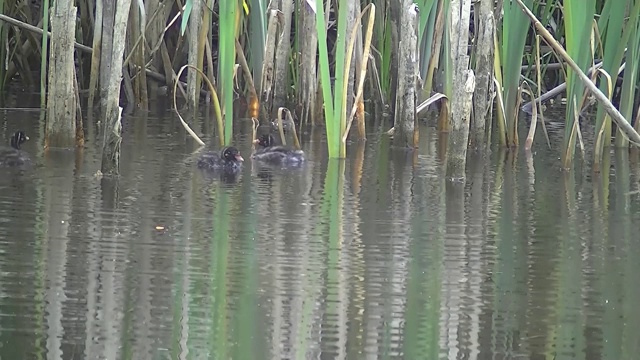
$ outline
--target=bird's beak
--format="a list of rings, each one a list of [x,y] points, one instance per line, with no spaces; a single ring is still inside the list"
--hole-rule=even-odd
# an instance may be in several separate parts
[[[239,154],[238,154],[235,156],[236,160],[237,160],[241,162],[245,161],[244,160],[243,157]]]
[[[253,144],[259,144],[259,139],[254,139],[253,142]]]
[[[26,140],[29,140],[29,137],[25,135]]]

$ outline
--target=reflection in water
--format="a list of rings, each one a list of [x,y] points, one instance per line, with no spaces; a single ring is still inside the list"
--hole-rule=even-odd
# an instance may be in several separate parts
[[[557,171],[557,153],[541,149],[535,157],[494,152],[489,158],[471,155],[466,183],[445,183],[436,133],[424,127],[419,155],[388,147],[388,138],[371,133],[367,142],[350,144],[347,160],[326,160],[325,145],[316,133],[302,145],[309,159],[301,169],[269,168],[251,162],[249,138],[239,136],[236,142],[246,160],[240,176],[229,178],[198,171],[189,160],[193,147],[173,118],[130,118],[123,144],[122,175],[117,179],[94,177],[99,165],[99,141],[90,138],[81,156],[65,151],[38,152],[37,119],[18,112],[11,116],[31,125],[34,140],[24,147],[38,163],[33,169],[0,171],[0,357],[10,359],[201,359],[206,358],[259,359],[310,358],[335,359],[403,358],[408,359],[539,359],[544,358],[633,359],[640,350],[639,288],[636,275],[640,270],[640,246],[637,239],[639,167],[623,153],[612,159],[612,174]],[[9,126],[0,128],[3,139],[14,130]]]

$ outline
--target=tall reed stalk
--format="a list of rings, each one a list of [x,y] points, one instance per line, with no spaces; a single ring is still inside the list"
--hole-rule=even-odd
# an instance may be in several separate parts
[[[595,10],[595,0],[564,0],[564,7],[565,32],[566,40],[566,50],[569,55],[576,63],[580,68],[586,70],[589,66],[592,57],[591,46],[585,46],[585,44],[591,44],[590,39]],[[567,104],[565,120],[565,125],[564,146],[562,158],[562,163],[565,168],[569,167],[574,157],[576,140],[576,127],[574,123],[577,118],[576,114],[582,106],[585,87],[583,83],[577,78],[576,72],[569,68],[567,71]]]
[[[249,36],[249,40],[251,52],[251,64],[253,72],[253,78],[256,82],[255,85],[257,89],[261,88],[262,66],[264,57],[266,33],[267,33],[267,0],[251,0],[250,4],[249,19],[249,25],[250,29]]]
[[[347,26],[346,22],[348,8],[345,1],[339,2],[338,15],[338,32],[335,59],[335,84],[332,92],[330,77],[328,48],[327,47],[324,11],[321,0],[316,0],[316,27],[318,34],[318,44],[319,50],[321,83],[325,109],[325,119],[329,158],[346,158],[346,137],[356,110],[358,101],[362,96],[364,78],[366,71],[375,17],[375,6],[371,3],[359,15],[352,32],[348,38],[350,42],[348,47],[346,46],[347,32]],[[365,39],[365,45],[358,87],[358,93],[348,120],[346,105],[347,81],[349,77],[349,70],[357,32],[362,16],[367,9],[371,8],[367,32]]]
[[[228,1],[219,1],[219,58],[218,79],[220,86],[219,88],[222,94],[222,109],[225,126],[224,127],[224,134],[220,134],[224,140],[225,145],[232,143],[233,131],[233,85],[234,87],[233,79],[235,60],[236,56],[235,47],[236,36],[239,23],[240,12],[238,0],[232,0]]]
[[[0,66],[0,89],[4,89],[5,85],[5,79],[6,73],[5,66]],[[5,34],[7,25],[3,23],[0,23],[0,39],[5,39]],[[7,48],[4,46],[0,46],[0,58],[5,59],[7,55]],[[0,13],[5,14],[5,0],[0,0]]]
[[[617,76],[617,71],[622,61],[626,42],[620,40],[623,29],[623,21],[615,21],[624,18],[626,9],[626,1],[608,1],[605,4],[599,20],[597,24],[599,30],[605,34],[602,51],[602,69],[611,76]],[[611,144],[611,121],[602,108],[598,108],[596,116],[596,128],[598,132],[602,131],[603,137],[594,153],[596,165],[600,163],[604,146],[607,147]],[[608,81],[600,81],[600,90],[606,93],[613,91],[608,86]],[[618,51],[620,47],[622,51]]]
[[[41,90],[40,88],[41,96],[41,108],[44,108],[46,105],[46,87],[47,73],[48,41],[49,13],[49,0],[43,0],[42,5],[43,32],[42,36],[41,49],[41,67],[40,82]],[[4,2],[3,0],[0,0],[0,4]],[[0,13],[2,12],[1,5],[0,7]]]
[[[501,72],[497,78],[502,80],[501,86],[496,90],[502,92],[502,97],[504,100],[504,107],[505,135],[504,139],[507,146],[517,146],[519,142],[517,133],[518,103],[522,59],[524,55],[524,51],[527,33],[530,27],[529,21],[516,2],[506,1],[503,3],[504,9],[504,15],[501,30],[502,35],[496,54],[499,59],[501,68],[496,69],[496,73]],[[523,3],[530,9],[535,1],[532,0],[523,0]]]
[[[439,43],[435,48],[437,38],[442,35],[436,34],[436,24],[438,1],[434,0],[416,0],[419,10],[418,41],[418,46],[420,54],[420,62],[419,67],[420,75],[424,82],[423,88],[430,90],[426,95],[429,96],[432,88],[433,77],[428,77],[427,74],[432,55],[435,51],[439,51]]]
[[[634,99],[640,99],[640,9],[640,1],[637,1],[634,11],[630,14],[626,31],[628,30],[630,34],[627,44],[626,64],[621,91],[620,108],[621,113],[631,122],[635,106],[638,106],[635,127],[637,131],[640,126],[640,100],[634,103]],[[616,146],[628,146],[628,140],[619,128],[616,137]]]
[[[339,157],[340,145],[338,134],[339,119],[334,114],[335,105],[331,85],[329,63],[329,56],[327,42],[327,36],[324,9],[322,0],[316,0],[316,28],[318,35],[319,64],[320,68],[321,85],[324,102],[324,113],[326,128],[328,152],[330,158],[334,158]],[[336,77],[335,87],[337,91],[342,89],[342,85]],[[336,60],[336,73],[340,62]],[[341,37],[338,32],[338,37],[344,39],[344,29]],[[346,10],[346,6],[342,6],[344,13]]]

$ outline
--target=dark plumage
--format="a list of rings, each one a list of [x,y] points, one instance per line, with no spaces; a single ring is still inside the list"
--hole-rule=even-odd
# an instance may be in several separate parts
[[[10,142],[11,147],[0,147],[0,166],[20,166],[30,164],[31,160],[29,154],[21,150],[20,151],[20,146],[29,139],[23,131],[18,131],[12,135]]]
[[[253,141],[255,144],[261,146],[262,148],[258,150],[252,155],[252,159],[274,165],[295,166],[299,166],[305,161],[304,152],[301,150],[297,150],[284,146],[275,145],[275,138],[268,133]]]
[[[219,153],[206,153],[199,157],[197,163],[197,167],[201,169],[222,171],[223,172],[238,172],[242,167],[242,162],[244,161],[237,148],[232,146],[223,148]]]

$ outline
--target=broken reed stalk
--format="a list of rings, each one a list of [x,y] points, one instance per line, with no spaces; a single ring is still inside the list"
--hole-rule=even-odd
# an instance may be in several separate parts
[[[277,121],[278,129],[280,136],[282,144],[282,145],[286,145],[286,141],[284,133],[283,125],[282,120],[282,114],[285,108],[284,107],[280,107],[278,110],[277,117]]]
[[[532,116],[529,131],[527,137],[525,141],[524,148],[526,151],[530,151],[531,149],[535,134],[537,123],[537,109],[538,105],[534,101],[534,105],[532,108]],[[528,94],[530,98],[535,98],[528,83],[523,81],[523,85],[520,92]]]
[[[285,113],[288,121],[292,129],[293,136],[294,146],[297,150],[300,150],[301,148],[298,137],[295,123],[291,114],[290,110],[286,108],[284,108]]]
[[[499,54],[499,48],[497,36],[497,32],[494,32],[493,40],[494,52],[497,55],[493,57],[494,63],[493,79],[494,83],[494,89],[496,89],[496,118],[497,132],[499,139],[499,143],[502,147],[507,145],[506,130],[505,108],[503,96],[503,86],[502,69],[501,60]]]
[[[202,71],[191,65],[187,64],[181,67],[176,77],[176,81],[174,81],[173,98],[173,107],[181,122],[186,131],[194,138],[199,145],[204,146],[205,144],[189,126],[179,113],[176,101],[176,90],[180,76],[186,68],[191,68],[193,69],[204,78],[211,92],[213,105],[219,132],[220,146],[224,146],[224,127],[222,119],[221,110],[216,90],[213,85]]]
[[[375,18],[375,5],[371,3],[365,7],[356,20],[356,22],[352,29],[347,52],[345,68],[345,79],[348,79],[350,68],[350,64],[355,41],[362,17],[367,10],[369,11],[369,18],[367,26],[367,31],[365,37],[365,45],[363,50],[362,63],[360,67],[360,72],[358,80],[358,85],[355,100],[351,110],[348,123],[346,121],[346,111],[341,111],[341,125],[343,132],[341,139],[343,148],[345,143],[355,115],[359,103],[362,99],[364,82],[366,75],[372,37]],[[346,96],[348,83],[346,80],[343,87],[344,89],[343,95]],[[346,104],[346,99],[344,99],[343,104]]]
[[[535,16],[524,4],[521,0],[516,0],[524,12],[530,19],[535,27],[545,40],[567,63],[576,73],[578,77],[583,83],[592,93],[597,100],[601,103],[604,109],[611,117],[618,126],[634,145],[640,146],[640,136],[624,117],[598,88],[587,76],[573,60],[564,49],[553,37],[540,22]]]
[[[259,125],[259,121],[257,118],[253,117],[251,118],[252,122],[252,137],[251,141],[252,147],[252,151],[255,150],[255,141],[257,138],[257,132]]]

